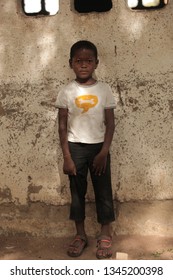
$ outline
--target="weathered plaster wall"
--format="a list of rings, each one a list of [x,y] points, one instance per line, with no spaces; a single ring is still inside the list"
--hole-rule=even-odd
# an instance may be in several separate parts
[[[0,184],[1,226],[2,230],[22,228],[27,232],[47,234],[51,227],[53,235],[60,226],[57,222],[57,213],[62,212],[55,206],[68,205],[70,200],[67,177],[62,174],[62,160],[56,128],[56,111],[54,105],[56,97],[60,88],[74,77],[68,66],[68,58],[70,46],[79,39],[87,39],[93,41],[98,47],[100,59],[100,64],[96,72],[98,78],[110,83],[117,101],[116,118],[116,131],[112,147],[112,175],[114,198],[122,203],[119,208],[120,214],[115,229],[119,233],[135,232],[143,233],[142,224],[130,229],[127,225],[127,220],[131,222],[135,219],[136,208],[131,201],[137,201],[138,209],[143,214],[144,209],[140,201],[151,204],[152,200],[164,202],[173,199],[173,131],[172,127],[173,111],[173,97],[172,93],[173,83],[173,30],[172,26],[173,12],[173,5],[172,0],[165,9],[159,11],[141,12],[130,12],[122,0],[113,0],[114,7],[110,12],[98,14],[94,13],[81,15],[74,11],[72,1],[60,1],[60,12],[56,16],[48,17],[28,17],[23,14],[19,0],[1,0],[0,7],[0,146]],[[149,233],[157,232],[173,234],[173,228],[159,230],[156,225],[152,232],[150,221],[147,228]],[[150,218],[157,222],[157,217],[153,218],[152,214],[154,209],[159,209],[158,205],[147,213],[147,222]],[[64,215],[64,222],[60,223],[63,228],[69,226],[68,217]],[[93,201],[93,194],[89,183],[88,201]],[[166,203],[166,215],[169,216],[172,209]],[[45,218],[47,222],[43,231],[43,225],[40,221]],[[133,214],[127,217],[129,211],[128,204]],[[94,210],[90,212],[90,218],[93,214]],[[46,210],[42,211],[44,206]]]

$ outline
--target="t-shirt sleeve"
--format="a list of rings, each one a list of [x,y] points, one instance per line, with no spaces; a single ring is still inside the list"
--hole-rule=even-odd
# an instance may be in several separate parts
[[[56,100],[55,105],[56,108],[68,108],[67,99],[67,97],[66,92],[63,88],[59,93]]]
[[[107,84],[106,87],[106,94],[107,92],[106,96],[106,100],[105,109],[114,108],[116,107],[116,104],[115,99],[113,95],[111,87]]]

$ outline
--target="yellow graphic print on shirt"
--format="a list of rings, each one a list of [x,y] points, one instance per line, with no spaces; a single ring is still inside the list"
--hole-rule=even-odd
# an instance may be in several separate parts
[[[93,95],[84,95],[82,96],[78,96],[75,100],[75,102],[76,106],[83,109],[82,113],[83,113],[87,112],[90,108],[95,107],[98,102],[98,97]]]

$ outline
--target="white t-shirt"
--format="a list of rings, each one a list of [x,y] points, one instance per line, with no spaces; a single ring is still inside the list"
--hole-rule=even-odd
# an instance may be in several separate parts
[[[103,82],[97,81],[94,85],[84,86],[79,84],[75,81],[72,81],[65,87],[59,92],[56,102],[56,108],[68,108],[68,141],[72,142],[89,143],[87,144],[95,143],[99,143],[104,141],[105,129],[105,115],[104,110],[110,108],[115,108],[115,101],[111,89],[109,85]]]

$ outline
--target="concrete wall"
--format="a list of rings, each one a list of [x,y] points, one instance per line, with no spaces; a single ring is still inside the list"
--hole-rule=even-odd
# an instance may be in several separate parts
[[[139,12],[131,12],[125,5],[125,1],[119,0],[113,0],[113,8],[110,12],[102,13],[80,14],[74,11],[72,1],[60,1],[60,11],[56,16],[48,17],[26,17],[22,11],[20,1],[14,0],[1,0],[0,5],[0,152],[0,196],[1,232],[16,231],[41,235],[65,235],[72,234],[72,225],[68,220],[68,207],[70,200],[67,177],[62,174],[62,156],[57,133],[56,112],[54,105],[56,97],[60,88],[75,76],[68,67],[69,49],[74,42],[81,39],[87,39],[93,41],[98,47],[100,63],[95,75],[100,79],[106,81],[111,85],[117,101],[116,116],[116,131],[112,146],[112,173],[113,189],[118,215],[117,220],[113,226],[113,231],[118,234],[136,233],[173,235],[173,220],[172,215],[173,201],[173,131],[172,127],[173,113],[173,30],[172,26],[173,14],[173,4],[171,0],[167,7],[159,11]],[[91,234],[95,234],[98,230],[96,222],[92,222],[94,214],[93,197],[92,189],[89,178],[88,205],[88,226]]]

